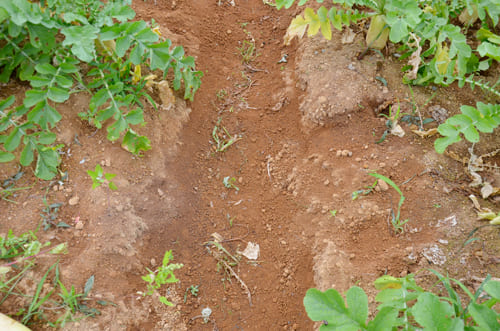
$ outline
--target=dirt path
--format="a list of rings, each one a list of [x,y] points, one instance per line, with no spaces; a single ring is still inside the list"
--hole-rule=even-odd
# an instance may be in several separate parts
[[[346,289],[355,284],[367,290],[374,308],[372,281],[385,273],[397,277],[429,267],[446,271],[472,286],[488,273],[498,275],[499,245],[493,245],[498,236],[495,232],[476,232],[482,238],[462,248],[470,231],[479,225],[467,199],[471,191],[461,163],[433,151],[432,141],[411,134],[410,125],[404,124],[405,137],[388,136],[382,144],[375,144],[387,127],[376,114],[399,100],[407,113],[413,104],[423,105],[435,91],[428,88],[414,88],[415,100],[411,100],[408,89],[401,84],[400,63],[370,54],[361,61],[354,59],[363,49],[360,32],[352,44],[343,44],[338,32],[330,43],[317,38],[282,47],[282,39],[294,12],[278,11],[256,0],[216,1],[196,0],[134,1],[138,19],[158,21],[163,34],[196,58],[197,68],[204,72],[203,83],[191,104],[178,98],[173,108],[156,113],[150,106],[145,115],[147,125],[139,130],[151,138],[153,149],[142,158],[136,158],[119,147],[106,141],[105,133],[82,124],[75,114],[85,109],[89,96],[74,95],[64,107],[59,136],[72,153],[63,159],[63,169],[70,173],[68,182],[37,182],[30,176],[24,184],[36,183],[32,191],[19,193],[17,206],[0,200],[0,205],[14,232],[30,231],[38,225],[44,195],[49,203],[63,202],[59,218],[73,227],[40,232],[40,239],[69,243],[69,254],[60,260],[63,283],[81,287],[92,274],[96,280],[90,298],[112,302],[117,306],[98,307],[103,315],[69,324],[67,330],[309,330],[315,327],[306,314],[301,300],[309,287]],[[166,250],[173,250],[175,262],[185,264],[176,274],[180,281],[162,293],[177,305],[168,309],[154,297],[143,297],[146,268],[157,268]],[[396,235],[389,218],[400,197],[393,189],[380,184],[354,200],[352,194],[374,184],[373,171],[389,177],[400,186],[406,198],[401,217],[410,219],[403,234]],[[260,244],[260,256],[253,262],[244,257],[232,268],[244,286],[217,259],[214,234],[232,256],[244,250],[248,242]],[[119,190],[113,193],[102,187],[93,191],[86,170],[101,162],[107,172],[116,173]],[[432,103],[455,109],[478,96],[451,88],[439,90]],[[213,310],[208,323],[199,318],[203,308]],[[217,140],[227,143],[232,136],[236,141],[217,152]],[[1,175],[7,178],[18,170],[3,168]],[[254,43],[255,49],[244,62],[242,55]],[[389,86],[385,87],[374,77],[384,76]],[[198,286],[196,297],[187,289]],[[77,229],[75,219],[84,225]]]

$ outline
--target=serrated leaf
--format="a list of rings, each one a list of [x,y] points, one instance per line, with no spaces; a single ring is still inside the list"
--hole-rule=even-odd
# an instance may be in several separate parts
[[[0,163],[10,162],[11,161],[15,159],[15,155],[11,153],[2,151],[0,151]]]
[[[44,148],[38,149],[37,147],[38,153],[38,157],[36,166],[35,171],[35,175],[39,178],[46,180],[50,180],[54,178],[57,174],[57,167],[59,163],[59,158],[57,152],[52,149],[48,148]]]

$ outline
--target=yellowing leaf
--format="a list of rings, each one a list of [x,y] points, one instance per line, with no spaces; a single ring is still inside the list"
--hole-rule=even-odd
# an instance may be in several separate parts
[[[319,18],[312,8],[306,8],[304,12],[304,15],[306,23],[309,24],[308,32],[308,36],[313,36],[317,34],[318,33],[321,26]]]
[[[385,15],[376,15],[371,18],[370,25],[366,37],[366,42],[369,47],[377,49],[383,49],[386,45],[390,30],[386,25],[385,19]]]
[[[385,275],[375,280],[374,285],[376,289],[381,290],[387,289],[389,288],[394,289],[398,289],[402,287],[401,283],[401,279],[393,277],[388,275]]]
[[[450,62],[450,56],[449,58],[448,47],[445,45],[443,48],[442,44],[438,44],[438,48],[436,52],[436,66],[439,73],[439,74],[444,75],[447,71],[448,66]]]
[[[291,41],[296,35],[299,39],[303,37],[307,28],[308,24],[301,15],[299,15],[293,19],[290,24],[284,37],[284,44],[289,46]]]
[[[500,216],[495,217],[492,221],[491,219],[490,224],[496,225],[500,225]]]
[[[132,78],[132,82],[133,84],[137,84],[141,79],[141,67],[140,65],[136,65],[134,69],[133,77]]]

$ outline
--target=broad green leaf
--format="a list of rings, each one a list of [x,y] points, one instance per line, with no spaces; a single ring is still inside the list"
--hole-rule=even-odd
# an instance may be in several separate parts
[[[50,180],[54,178],[57,174],[57,167],[59,163],[59,157],[56,151],[50,148],[37,148],[38,152],[38,157],[36,166],[35,171],[35,175],[40,178],[44,180]]]
[[[108,132],[107,138],[111,141],[117,140],[120,136],[121,132],[125,131],[127,129],[128,125],[126,121],[123,116],[120,116],[112,125],[108,126],[107,130]]]
[[[128,50],[132,44],[133,40],[131,36],[129,35],[125,35],[116,39],[116,46],[115,50],[116,54],[120,57],[123,57]]]
[[[436,139],[434,143],[435,149],[437,153],[442,154],[446,149],[449,146],[460,141],[461,139],[459,135],[455,135],[457,136],[450,136],[439,138]]]
[[[66,36],[63,42],[63,46],[67,46],[72,45],[71,50],[74,55],[79,59],[85,62],[90,62],[94,58],[95,50],[95,44],[94,40],[97,39],[97,34],[100,30],[91,25],[86,25],[84,26],[74,26],[68,27],[61,29],[61,33]]]
[[[496,281],[490,280],[484,286],[484,291],[490,295],[492,297],[498,300],[500,300],[500,281]]]
[[[37,138],[39,144],[47,145],[50,144],[54,143],[56,139],[56,134],[52,132],[43,132],[39,134]]]
[[[21,139],[25,133],[24,132],[20,127],[15,127],[10,134],[6,140],[4,144],[5,149],[10,152],[11,151],[15,150],[19,145],[21,141]]]
[[[109,186],[110,189],[114,191],[118,190],[118,188],[113,182],[109,182],[108,186]]]
[[[135,125],[140,124],[144,122],[143,113],[142,109],[138,108],[136,108],[128,113],[125,117],[128,124]]]
[[[26,107],[30,107],[29,108],[42,101],[46,98],[46,92],[41,90],[32,89],[25,92],[25,98],[24,98],[23,103]]]
[[[477,323],[481,330],[495,331],[500,330],[500,324],[497,318],[497,313],[492,309],[485,305],[481,305],[476,303],[472,303],[469,307],[469,311],[473,319]]]
[[[367,331],[382,331],[391,330],[393,327],[398,325],[397,319],[399,312],[397,309],[390,307],[383,307],[377,314],[374,319],[369,322],[367,326]]]
[[[70,95],[68,91],[64,89],[57,87],[52,86],[48,88],[48,90],[47,95],[49,99],[55,102],[61,103],[65,101],[69,98]]]
[[[321,321],[326,320],[329,322],[342,316],[347,316],[347,310],[345,306],[344,301],[340,294],[334,289],[329,289],[323,292],[313,288],[307,291],[303,301],[307,313],[310,319],[314,321]]]
[[[346,296],[346,300],[348,308],[348,312],[350,317],[361,325],[365,325],[366,320],[368,316],[368,300],[367,296],[363,290],[360,287],[354,286],[347,291]]]
[[[418,297],[417,302],[411,309],[411,311],[417,322],[429,331],[442,331],[451,330],[452,323],[452,319],[455,318],[453,309],[447,301],[440,301],[439,297],[431,293],[427,292],[422,294]]]
[[[49,126],[52,127],[61,120],[62,116],[58,113],[56,109],[49,105],[47,102],[43,101],[35,106],[28,114],[27,119],[31,122],[37,123],[43,130],[48,130]]]
[[[396,43],[400,42],[401,41],[407,37],[409,33],[408,29],[408,25],[406,21],[402,19],[398,19],[390,28],[389,38],[391,42]]]
[[[67,89],[71,88],[73,85],[73,80],[65,76],[59,75],[58,74],[55,78],[56,83],[61,87]]]
[[[48,77],[40,76],[32,76],[30,79],[30,83],[32,87],[36,88],[45,86],[49,85],[52,81],[52,79]]]
[[[478,53],[482,56],[487,56],[495,60],[500,62],[500,46],[498,46],[492,43],[485,41],[480,44],[477,49]]]
[[[54,75],[57,73],[57,69],[50,64],[49,63],[45,63],[43,64],[38,64],[35,66],[35,70],[41,74],[48,75]]]
[[[9,162],[15,159],[15,155],[11,153],[3,151],[0,151],[0,163],[2,163]]]
[[[33,162],[34,158],[34,151],[33,146],[30,140],[26,143],[26,144],[21,154],[20,159],[20,164],[24,166],[28,166],[29,165]]]

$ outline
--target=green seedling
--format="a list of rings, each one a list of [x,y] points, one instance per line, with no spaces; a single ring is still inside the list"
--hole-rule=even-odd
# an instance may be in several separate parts
[[[374,191],[375,187],[377,186],[378,180],[377,180],[370,186],[365,187],[365,189],[358,190],[352,193],[351,198],[352,196],[352,201],[356,200],[360,195],[367,195]]]
[[[223,183],[226,188],[231,188],[237,190],[235,191],[239,191],[239,189],[234,183],[236,182],[236,178],[228,176],[223,178]]]
[[[186,290],[184,296],[184,303],[188,302],[187,301],[187,296],[189,292],[193,297],[197,297],[198,295],[199,289],[199,285],[191,285],[190,287],[186,288]]]
[[[226,217],[228,221],[230,227],[234,226],[233,225],[233,222],[236,218],[236,216],[231,217],[228,213],[226,216]]]
[[[237,48],[244,64],[248,64],[259,56],[260,55],[256,53],[255,41],[251,40],[252,41],[244,40],[241,47]]]
[[[415,281],[413,273],[399,279],[385,274],[374,282],[375,288],[379,291],[375,298],[379,304],[377,308],[377,312],[369,317],[368,298],[364,290],[357,286],[351,287],[345,294],[345,300],[337,290],[329,289],[323,292],[313,288],[308,290],[303,301],[307,314],[311,320],[321,322],[320,331],[335,330],[358,330],[365,331],[390,330],[499,330],[498,313],[494,307],[500,300],[500,282],[492,280],[489,274],[474,294],[456,279],[445,277],[436,271],[429,270],[437,276],[447,292],[448,296],[439,296],[418,286]],[[468,303],[464,305],[461,301],[462,296],[453,289],[460,288],[468,299]]]
[[[232,136],[225,127],[220,127],[222,119],[220,117],[212,132],[212,137],[214,141],[214,147],[216,152],[224,152],[232,145],[236,142],[243,139],[237,135]]]
[[[404,226],[410,219],[402,220],[400,218],[400,213],[402,205],[405,200],[405,198],[402,192],[398,186],[390,179],[380,174],[376,173],[369,173],[369,175],[374,177],[378,179],[378,180],[382,180],[395,189],[400,195],[400,199],[398,205],[397,213],[395,214],[391,207],[391,223],[396,234],[404,232]]]
[[[222,90],[219,90],[216,94],[217,99],[222,100],[224,100],[228,94],[226,90],[224,89],[220,89]]]
[[[100,314],[100,311],[94,308],[88,307],[85,303],[88,299],[88,295],[93,287],[94,283],[94,275],[92,275],[87,281],[84,287],[83,293],[78,293],[72,284],[71,288],[68,290],[59,279],[57,282],[61,290],[58,296],[63,300],[59,304],[61,308],[65,309],[65,313],[56,321],[55,325],[63,328],[68,321],[74,322],[86,317],[91,317]],[[84,317],[75,318],[73,314],[82,313]]]
[[[330,216],[331,217],[336,217],[337,211],[338,210],[329,210]]]
[[[179,269],[183,267],[183,264],[175,264],[170,262],[173,258],[172,250],[170,250],[165,253],[162,264],[157,270],[153,271],[147,268],[148,274],[142,277],[143,280],[147,282],[147,292],[142,295],[151,295],[161,288],[161,286],[167,284],[175,283],[180,280],[175,277],[174,271]],[[167,300],[166,296],[160,296],[159,299],[160,302],[168,306],[173,306],[174,304]]]
[[[98,187],[103,184],[107,183],[109,188],[112,190],[117,190],[117,186],[111,181],[116,175],[116,174],[107,173],[107,174],[104,173],[102,168],[101,165],[97,164],[94,171],[90,170],[86,171],[91,178],[93,183],[92,185],[92,189],[94,189]]]

